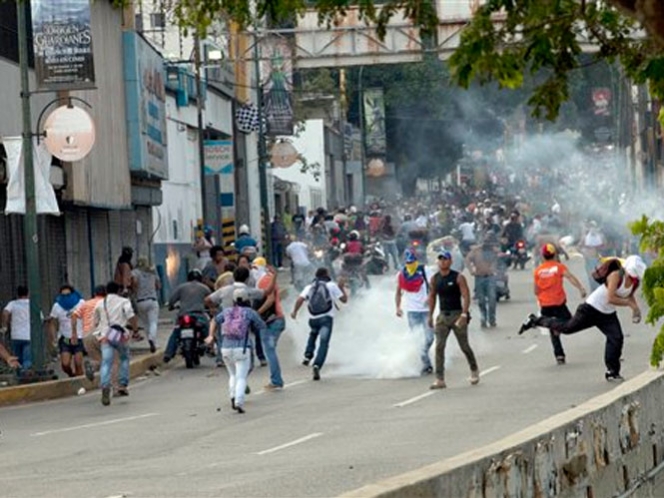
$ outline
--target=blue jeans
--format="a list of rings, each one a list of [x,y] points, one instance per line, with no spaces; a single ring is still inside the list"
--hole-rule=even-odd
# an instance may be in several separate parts
[[[130,369],[130,363],[129,348],[128,344],[122,344],[114,346],[106,342],[101,343],[102,360],[100,369],[101,385],[102,388],[111,388],[111,373],[114,359],[114,355],[117,350],[120,361],[118,375],[118,383],[120,387],[125,387],[129,385]]]
[[[12,338],[11,343],[12,354],[17,357],[21,365],[21,370],[29,370],[32,366],[31,341],[27,340],[13,340]]]
[[[584,262],[586,271],[588,278],[590,290],[591,292],[597,289],[600,285],[592,276],[592,274],[595,269],[600,263],[600,259],[597,257],[592,257],[584,256]]]
[[[386,260],[389,264],[390,257],[392,258],[394,265],[395,270],[398,270],[400,267],[400,260],[399,253],[397,247],[396,241],[383,241],[382,244],[385,252]]]
[[[475,276],[475,292],[480,310],[482,324],[486,325],[488,323],[495,326],[496,320],[496,304],[497,300],[496,291],[496,280],[495,276]]]
[[[270,383],[273,385],[283,387],[284,383],[281,374],[280,366],[276,350],[278,341],[281,334],[285,328],[285,320],[282,318],[278,318],[268,324],[266,329],[261,332],[261,336],[263,349],[269,365],[270,371]]]
[[[420,356],[423,364],[423,369],[431,368],[432,366],[429,355],[429,351],[434,341],[435,336],[434,329],[428,326],[428,311],[408,311],[407,314],[408,324],[411,332],[419,332],[421,329],[424,333],[424,339]]]
[[[330,315],[317,318],[313,318],[309,320],[309,325],[311,329],[304,356],[310,360],[314,357],[314,352],[316,348],[316,341],[320,335],[320,342],[316,356],[313,365],[319,368],[323,366],[328,352],[333,326],[333,319]]]

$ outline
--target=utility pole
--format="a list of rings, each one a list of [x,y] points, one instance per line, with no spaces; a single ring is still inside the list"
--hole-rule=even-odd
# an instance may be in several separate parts
[[[265,236],[264,246],[266,258],[270,259],[272,255],[271,228],[269,209],[266,157],[267,155],[263,108],[263,89],[261,81],[259,41],[257,24],[254,24],[254,47],[253,51],[254,57],[254,68],[256,76],[257,101],[259,126],[258,135],[258,162],[260,187],[261,219]]]
[[[366,160],[365,137],[364,111],[363,94],[363,79],[362,81],[364,65],[359,67],[358,84],[359,119],[361,146],[361,169],[362,191],[362,195],[361,199],[362,203],[361,207],[363,210],[366,203]]]
[[[43,372],[45,365],[45,357],[41,310],[41,287],[38,246],[39,241],[38,234],[32,137],[32,127],[30,99],[27,26],[27,10],[29,6],[29,1],[20,1],[16,3],[17,15],[21,88],[22,114],[23,121],[22,144],[24,167],[25,197],[24,240],[26,257],[27,279],[30,301],[30,316],[31,348],[33,363],[34,372]]]
[[[200,46],[201,42],[200,34],[197,29],[194,39],[194,55],[195,77],[195,82],[197,90],[197,116],[198,138],[198,150],[200,169],[201,195],[202,209],[201,214],[204,226],[208,221],[206,206],[206,189],[205,158],[205,127],[203,117],[203,93],[201,73],[202,59]]]

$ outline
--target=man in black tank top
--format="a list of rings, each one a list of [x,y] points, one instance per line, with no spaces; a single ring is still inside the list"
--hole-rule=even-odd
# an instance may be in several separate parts
[[[471,348],[468,341],[468,329],[470,298],[469,288],[465,277],[459,273],[451,270],[452,256],[448,251],[439,252],[438,259],[439,272],[431,278],[429,297],[429,326],[433,327],[436,302],[438,299],[440,312],[435,322],[435,334],[436,338],[435,355],[435,365],[436,381],[431,385],[431,389],[441,389],[446,387],[444,374],[445,354],[446,342],[451,331],[455,334],[460,347],[467,359],[471,370],[470,383],[475,386],[479,381],[479,370],[474,353]]]

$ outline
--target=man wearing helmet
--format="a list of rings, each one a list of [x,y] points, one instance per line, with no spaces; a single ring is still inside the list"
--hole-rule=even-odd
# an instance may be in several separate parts
[[[190,315],[194,316],[199,320],[207,325],[208,320],[205,310],[205,299],[211,292],[210,288],[202,283],[203,276],[200,270],[194,269],[189,272],[187,276],[187,282],[178,286],[170,297],[168,304],[169,309],[173,310],[179,302],[180,308],[177,316]],[[170,337],[164,353],[164,363],[168,362],[175,356],[180,333],[179,328],[175,327]]]
[[[253,252],[257,252],[258,245],[257,241],[251,236],[249,227],[245,223],[239,227],[238,232],[238,237],[235,242],[235,247],[238,253],[242,254],[246,250],[253,250]]]
[[[622,349],[624,340],[620,322],[617,315],[616,306],[622,306],[632,308],[632,323],[639,323],[641,319],[641,311],[634,295],[645,274],[646,265],[640,256],[628,256],[623,265],[616,257],[606,261],[595,271],[596,279],[600,284],[577,309],[573,317],[566,322],[554,317],[535,316],[531,314],[521,328],[520,332],[538,326],[549,328],[555,334],[572,334],[595,326],[606,336],[605,357],[606,372],[605,377],[607,381],[623,381],[620,374]]]

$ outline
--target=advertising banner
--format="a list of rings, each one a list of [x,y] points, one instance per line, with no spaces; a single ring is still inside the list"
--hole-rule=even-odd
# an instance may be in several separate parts
[[[385,111],[383,90],[378,88],[366,90],[363,95],[363,103],[366,151],[367,155],[384,155],[386,151]]]
[[[129,149],[129,163],[131,171],[163,179],[168,179],[168,163],[167,142],[165,72],[164,61],[162,57],[148,42],[135,32],[127,31],[123,33],[124,57],[124,71],[128,141]]]
[[[31,0],[31,7],[36,76],[38,89],[63,90],[75,90],[95,88],[94,63],[89,0]]]
[[[209,140],[204,142],[205,160],[205,165],[204,170],[206,175],[219,175],[220,206],[222,214],[222,218],[232,217],[234,212],[234,206],[235,182],[233,140]]]
[[[292,102],[293,74],[292,49],[288,40],[279,36],[273,35],[267,37],[263,40],[261,48],[262,56],[261,68],[264,110],[268,136],[288,136],[293,135],[294,128],[293,121],[293,107]]]

